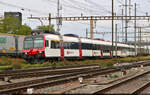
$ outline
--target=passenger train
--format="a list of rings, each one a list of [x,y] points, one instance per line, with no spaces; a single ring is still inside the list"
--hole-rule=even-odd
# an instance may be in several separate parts
[[[58,34],[41,33],[37,32],[39,33],[34,32],[33,35],[25,37],[23,43],[23,56],[27,61],[32,62],[33,62],[34,59],[34,63],[43,61],[44,58],[44,60],[48,59],[51,60],[70,59],[76,59],[93,58],[112,58],[112,43],[108,41],[98,40],[94,39],[82,38],[76,36],[68,35],[63,36]],[[119,57],[134,56],[135,54],[135,50],[133,45],[130,45],[121,43],[117,43],[117,56]],[[115,56],[115,52],[114,50],[114,54]]]

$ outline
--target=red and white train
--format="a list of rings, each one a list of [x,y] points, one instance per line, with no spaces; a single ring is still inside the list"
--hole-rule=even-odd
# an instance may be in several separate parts
[[[112,48],[112,43],[108,41],[97,40],[84,38],[74,37],[68,36],[64,36],[53,34],[42,34],[38,35],[34,35],[25,37],[23,43],[23,55],[25,59],[31,62],[35,61],[34,62],[34,63],[42,61],[45,59],[55,60],[67,58],[73,59],[78,58],[76,59],[91,58],[95,58],[93,57],[102,58],[111,58],[112,56],[112,51],[111,46]],[[117,43],[117,56],[120,57],[133,56],[135,53],[134,46],[132,45]],[[115,52],[114,50],[114,54],[115,56]]]

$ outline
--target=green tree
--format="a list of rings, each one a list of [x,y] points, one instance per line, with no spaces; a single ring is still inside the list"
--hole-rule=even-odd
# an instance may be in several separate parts
[[[0,17],[0,33],[2,33],[4,29],[3,28],[3,21]]]
[[[32,29],[28,26],[25,24],[23,25],[22,25],[16,33],[18,35],[30,35],[32,31]]]
[[[32,31],[32,29],[28,26],[26,24],[22,25],[21,24],[18,18],[15,18],[11,16],[6,16],[8,17],[4,17],[6,18],[2,20],[0,24],[1,30],[0,28],[0,33],[17,34],[15,35],[30,35]]]
[[[54,25],[48,26],[49,25],[46,25],[42,26],[38,26],[37,29],[40,29],[45,31],[49,31],[50,29],[51,32],[55,32]]]
[[[20,23],[19,19],[15,18],[11,16],[8,16],[4,18],[3,21],[3,32],[5,33],[16,34],[16,33],[19,29],[21,27],[21,23]]]

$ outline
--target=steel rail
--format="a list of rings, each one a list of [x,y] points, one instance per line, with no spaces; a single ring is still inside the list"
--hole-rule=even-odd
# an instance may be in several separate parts
[[[105,94],[105,93],[110,91],[111,90],[116,88],[127,83],[128,82],[132,81],[145,75],[150,73],[150,71],[147,71],[143,73],[135,76],[128,79],[126,79],[122,81],[111,86],[105,88],[94,93],[95,94]],[[134,91],[133,92],[134,94]],[[136,92],[136,91],[135,90],[135,92]]]
[[[101,71],[100,67],[99,69],[96,69],[84,71],[83,70],[79,72],[69,73],[70,74],[57,75],[45,78],[37,79],[38,80],[33,80],[22,82],[10,84],[5,85],[1,85],[0,88],[0,93],[8,93],[17,92],[21,90],[26,90],[26,89],[31,87],[33,88],[37,88],[43,85],[52,85],[60,83],[66,81],[64,82],[69,81],[70,81],[78,78],[82,76],[82,77],[86,78],[87,77],[91,77],[95,75],[104,74],[108,73],[113,72],[119,71],[119,68],[118,70],[116,69],[107,70]]]

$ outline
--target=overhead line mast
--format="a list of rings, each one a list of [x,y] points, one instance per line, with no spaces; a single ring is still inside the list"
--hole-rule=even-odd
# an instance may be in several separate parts
[[[112,56],[113,58],[114,50],[114,0],[112,0]]]
[[[57,32],[61,31],[60,30],[60,18],[59,20],[60,16],[60,0],[58,0],[57,3],[57,18],[59,19],[56,20],[57,26]]]

